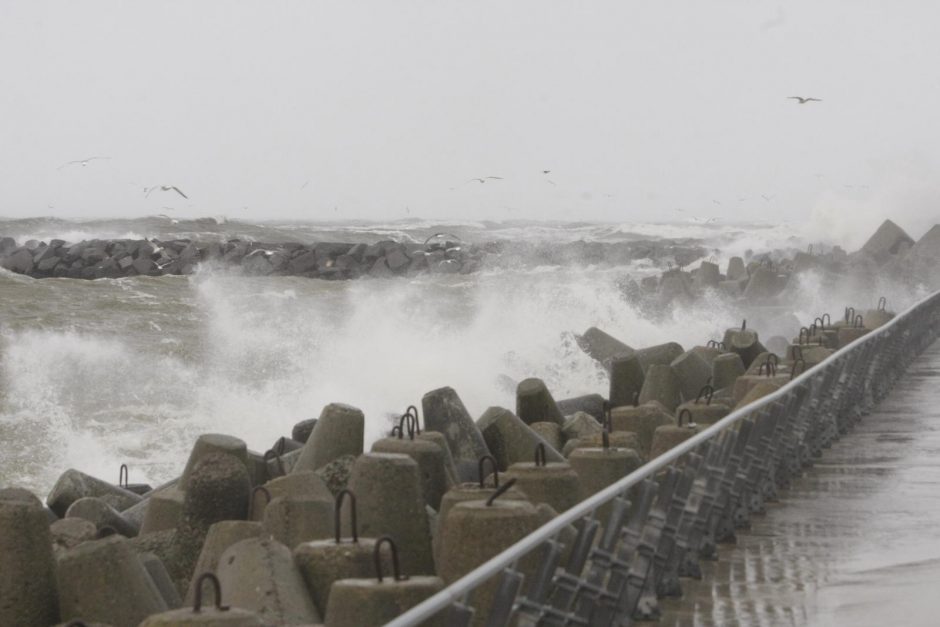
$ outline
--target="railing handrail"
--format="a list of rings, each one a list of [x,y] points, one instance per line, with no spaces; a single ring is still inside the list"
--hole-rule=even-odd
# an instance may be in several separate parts
[[[742,408],[735,410],[717,422],[630,473],[621,479],[567,510],[464,576],[390,622],[384,627],[408,627],[416,625],[461,600],[478,586],[514,563],[576,521],[594,512],[600,507],[633,486],[664,468],[735,423],[782,398],[825,369],[860,346],[889,331],[907,316],[940,295],[940,290],[924,297],[884,324],[859,337],[773,392]]]

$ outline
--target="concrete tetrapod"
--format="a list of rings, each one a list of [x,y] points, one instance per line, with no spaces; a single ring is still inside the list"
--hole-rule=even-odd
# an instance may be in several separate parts
[[[640,405],[653,401],[659,402],[671,412],[682,402],[680,382],[674,370],[668,365],[654,364],[647,371],[643,387],[638,400]]]
[[[264,532],[260,522],[249,521],[219,521],[210,526],[195,566],[194,572],[202,574],[207,573],[215,574],[221,556],[229,547],[242,540],[252,538],[261,538]],[[195,599],[196,582],[198,578],[194,577],[189,585],[185,599],[185,604],[192,604]]]
[[[64,517],[69,506],[77,500],[84,497],[99,497],[120,512],[143,500],[141,496],[122,488],[73,469],[69,469],[61,475],[51,490],[47,498],[47,504],[60,518]]]
[[[611,411],[611,428],[614,432],[619,431],[627,431],[636,433],[638,438],[640,447],[639,452],[644,459],[650,459],[650,451],[655,431],[658,427],[666,425],[676,425],[676,420],[662,404],[654,401],[637,407],[626,407],[616,408]]]
[[[181,608],[182,600],[179,593],[171,579],[161,559],[153,553],[146,552],[138,554],[138,557],[151,579],[157,588],[167,607],[171,609]]]
[[[170,487],[164,490],[159,490],[147,498],[139,533],[143,535],[174,529],[178,522],[183,509],[184,493],[175,487]]]
[[[356,578],[342,579],[333,583],[330,593],[330,601],[324,627],[380,627],[444,588],[443,580],[435,576],[406,576],[400,566],[397,549],[394,540],[387,535],[376,540],[373,552],[375,579]],[[381,564],[381,549],[386,544],[391,551],[392,573],[391,579],[386,575]],[[444,627],[443,615],[421,622],[422,626]]]
[[[349,405],[338,403],[331,403],[323,409],[311,434],[300,454],[291,472],[314,471],[336,459],[345,455],[360,455],[363,451],[364,423],[365,421],[363,411]]]
[[[223,601],[227,604],[254,612],[265,621],[278,625],[294,625],[320,622],[320,617],[308,593],[302,576],[293,561],[291,551],[281,543],[269,538],[250,538],[238,542],[227,549],[220,558],[217,570],[217,575],[223,591]]]
[[[221,588],[217,577],[210,573],[205,573],[194,579],[194,585],[198,592],[195,597],[192,608],[179,609],[153,615],[140,624],[140,627],[268,627],[269,624],[265,622],[256,614],[243,609],[227,607],[222,604]],[[213,585],[214,604],[207,608],[203,601],[205,582],[209,582]]]
[[[293,550],[294,560],[306,583],[309,593],[322,617],[327,615],[331,587],[335,581],[343,579],[355,579],[368,578],[374,571],[373,556],[376,540],[372,538],[359,538],[357,528],[356,501],[352,492],[345,490],[336,497],[334,523],[334,537],[329,540],[320,540],[302,543]],[[341,513],[343,500],[349,498],[349,516],[351,536],[346,538],[342,537]]]
[[[648,378],[650,368],[654,365],[668,365],[678,357],[683,354],[684,350],[682,346],[674,342],[670,342],[653,346],[638,350],[635,354],[645,374]]]
[[[197,465],[204,458],[213,454],[228,454],[245,464],[247,459],[247,446],[243,440],[226,434],[201,434],[195,442],[177,486],[180,491],[184,492],[188,490],[191,476]]]
[[[554,422],[560,425],[564,424],[564,418],[555,401],[542,379],[529,378],[520,382],[517,387],[516,394],[517,403],[516,414],[527,426],[537,422]]]
[[[277,497],[272,500],[265,509],[262,522],[262,528],[276,540],[291,549],[303,542],[328,538],[332,535],[334,507],[333,499],[325,499],[317,497]]]
[[[365,453],[356,460],[349,483],[349,490],[357,496],[359,530],[364,536],[377,537],[388,535],[396,538],[403,555],[403,567],[407,572],[417,574],[435,574],[431,543],[431,533],[425,506],[420,476],[416,462],[405,454]]]
[[[529,428],[545,442],[549,446],[559,452],[564,444],[561,432],[561,425],[553,422],[539,422],[529,425]],[[531,455],[532,448],[525,457]]]
[[[514,482],[510,480],[485,501],[479,500],[462,502],[452,508],[442,531],[440,563],[440,575],[449,585],[534,531],[542,524],[543,517],[532,503],[518,500],[505,500],[498,498],[504,491],[512,488]],[[474,590],[473,602],[475,607],[490,609],[499,579],[494,577]],[[532,575],[537,565],[537,554],[521,559],[516,568],[525,575]],[[471,625],[483,625],[487,617],[487,612],[476,612]]]
[[[544,446],[536,446],[534,462],[520,462],[512,465],[505,474],[507,481],[515,479],[515,485],[527,495],[532,503],[546,503],[558,512],[563,513],[579,502],[580,487],[578,475],[567,461],[561,462],[547,462]]]
[[[615,448],[631,449],[639,453],[642,449],[640,444],[638,435],[634,432],[620,431],[614,431],[607,433],[606,438],[610,447]],[[566,443],[563,449],[563,455],[570,461],[571,453],[580,448],[595,448],[602,447],[605,438],[603,432],[599,432],[586,437],[570,440]]]
[[[564,416],[569,416],[579,411],[587,413],[600,421],[604,419],[604,409],[606,401],[600,394],[590,394],[571,398],[556,400],[556,404],[561,412]]]
[[[693,349],[684,353],[671,362],[670,366],[679,380],[681,396],[683,401],[694,399],[701,389],[708,383],[711,376],[712,368],[704,358]]]
[[[261,521],[268,503],[272,500],[279,497],[299,498],[306,497],[332,501],[334,497],[324,481],[317,473],[310,471],[302,471],[278,477],[270,480],[262,486],[255,488],[252,494],[251,520]]]
[[[724,336],[723,342],[727,350],[731,352],[737,353],[740,357],[745,368],[749,367],[759,354],[766,352],[766,348],[760,343],[757,332],[743,328],[743,324],[741,329],[728,329]],[[715,385],[723,387],[716,382]]]
[[[569,457],[569,462],[577,474],[581,488],[581,500],[586,499],[631,473],[642,465],[642,461],[638,453],[631,449],[607,447],[598,448],[579,448],[573,451]],[[612,505],[608,503],[598,509],[598,518],[602,524],[606,524],[606,520],[609,516]]]
[[[590,437],[590,436],[601,433],[604,429],[600,422],[590,415],[583,412],[579,412],[567,418],[562,428],[562,435],[567,442],[573,439]]]
[[[733,386],[736,379],[745,373],[746,369],[740,356],[736,353],[723,353],[714,359],[712,363],[712,386],[716,389],[723,389]]]
[[[138,528],[112,507],[98,497],[84,497],[74,502],[66,512],[65,518],[81,518],[95,524],[97,531],[105,527],[110,527],[125,537],[135,537],[138,533]]]
[[[455,505],[462,502],[476,500],[487,500],[500,486],[500,475],[493,457],[487,456],[479,460],[479,481],[474,483],[463,483],[453,487],[443,497],[438,516],[438,532],[433,542],[435,561],[439,569],[440,545],[442,536],[441,531],[446,524],[448,514]],[[527,495],[516,487],[512,487],[500,497],[505,500],[528,500]],[[483,474],[489,469],[493,473]],[[490,464],[488,469],[486,463]]]
[[[443,387],[427,393],[422,397],[422,406],[426,430],[441,432],[445,436],[461,481],[471,480],[475,472],[476,460],[485,455],[490,454],[482,435],[456,392],[451,387]]]
[[[615,407],[632,405],[642,389],[645,377],[643,368],[637,356],[633,356],[616,359],[612,362],[610,372],[609,400],[611,407]]]
[[[167,607],[163,597],[126,539],[116,534],[103,539],[84,543],[66,552],[58,561],[57,576],[61,619],[66,620],[81,618],[86,621],[98,621],[118,627],[136,627],[143,619],[152,614],[167,611]]]
[[[528,426],[510,410],[500,407],[489,407],[476,422],[500,470],[505,470],[512,464],[531,458],[532,452],[539,443],[546,444],[546,454],[550,461],[564,461],[563,456],[536,431]],[[551,424],[557,429],[557,423],[537,423],[541,424]]]
[[[633,354],[634,349],[596,327],[590,327],[581,335],[576,337],[576,341],[583,351],[609,369],[611,362],[615,359]]]
[[[701,431],[701,427],[688,421],[689,414],[684,412],[679,417],[677,425],[666,425],[658,427],[654,433],[653,441],[651,447],[649,459],[651,460],[666,452],[675,446],[681,443],[695,435]],[[684,416],[687,419],[683,422]]]
[[[25,627],[44,627],[59,621],[58,600],[56,594],[55,565],[50,530],[45,511],[39,499],[27,490],[15,488],[0,489],[0,625],[21,625]]]
[[[233,456],[223,453],[211,453],[200,459],[191,471],[189,488],[186,494],[183,509],[166,565],[179,590],[186,590],[194,571],[195,565],[210,527],[217,522],[225,520],[243,520],[247,517],[250,494],[250,485],[247,468]]]
[[[444,434],[436,431],[428,431],[426,430],[417,435],[419,439],[432,442],[440,448],[444,457],[444,462],[445,470],[448,480],[448,485],[454,485],[460,482],[453,456],[448,445]]]
[[[713,424],[730,413],[731,409],[728,405],[718,402],[713,403],[712,400],[714,393],[714,389],[710,386],[704,386],[696,398],[680,405],[677,411],[677,415],[687,411],[690,415],[690,421],[694,423],[707,426]]]
[[[422,486],[425,502],[435,510],[439,509],[441,497],[451,485],[447,473],[444,454],[441,448],[433,442],[421,439],[416,439],[413,429],[408,429],[404,435],[399,428],[397,437],[388,437],[375,441],[372,446],[372,451],[379,453],[394,453],[408,455],[417,463],[422,482]]]

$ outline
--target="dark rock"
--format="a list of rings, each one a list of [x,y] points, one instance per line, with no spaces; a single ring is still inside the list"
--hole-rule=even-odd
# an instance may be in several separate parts
[[[14,252],[0,261],[0,266],[12,272],[23,274],[27,274],[32,271],[34,265],[33,256],[28,249],[21,247]]]

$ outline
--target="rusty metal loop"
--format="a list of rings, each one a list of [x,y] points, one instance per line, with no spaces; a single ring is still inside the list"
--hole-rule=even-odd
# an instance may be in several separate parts
[[[265,506],[271,503],[272,497],[269,490],[263,485],[260,485],[255,487],[252,491],[251,496],[250,511],[253,513],[256,499],[256,495],[260,492],[264,494],[266,498]]]
[[[266,451],[263,457],[265,464],[272,459],[275,459],[277,462],[277,468],[280,473],[280,476],[283,476],[287,474],[283,464],[283,462],[279,453],[273,449],[268,449],[270,450]]]
[[[765,359],[765,363],[768,362],[773,362],[774,366],[779,366],[779,357],[774,353],[769,353]]]
[[[859,328],[863,327],[863,317],[861,314],[857,314],[854,319],[853,326],[855,328]]]
[[[691,411],[686,407],[679,412],[678,417],[678,425],[676,426],[682,427],[682,420],[684,415],[688,416],[687,426],[693,424],[693,420]]]
[[[761,364],[758,370],[758,376],[764,375],[764,368],[767,368],[766,376],[769,377],[776,376],[776,365],[769,360],[768,360]]]
[[[516,483],[516,479],[512,478],[502,486],[495,491],[486,501],[486,506],[492,506],[496,498],[497,498],[506,492]]]
[[[827,326],[831,327],[832,325],[831,321],[831,317],[828,313],[824,313],[821,317],[821,321],[823,322],[823,328],[824,330]]]
[[[818,328],[824,330],[825,328],[825,324],[822,318],[820,317],[816,317],[813,322],[813,327]],[[819,323],[817,327],[817,322]]]
[[[604,428],[609,431],[612,430],[611,405],[609,400],[604,400],[602,406],[602,410],[604,418]]]
[[[745,318],[742,322],[741,331],[746,331],[747,321]]]
[[[118,486],[126,489],[129,484],[129,472],[127,464],[122,463],[119,470],[119,481]]]
[[[800,374],[806,370],[807,366],[805,361],[802,357],[795,360],[793,363],[791,371],[790,380],[793,380],[797,374],[797,365],[800,364],[801,366],[799,373]]]
[[[879,298],[877,309],[879,311],[886,311],[887,301],[886,297],[883,296]]]
[[[400,417],[400,421],[398,427],[398,438],[402,440],[406,427],[410,439],[414,441],[416,429],[416,418],[409,412],[407,412]]]
[[[543,442],[539,442],[535,447],[534,462],[536,467],[545,466],[547,465],[547,461],[545,445]]]
[[[355,495],[348,489],[343,489],[336,496],[334,512],[334,526],[335,540],[336,544],[341,544],[341,511],[344,498],[348,496],[350,503],[350,514],[352,530],[351,531],[352,543],[358,543],[357,520],[357,511]]]
[[[702,387],[694,401],[697,405],[704,394],[706,401],[706,405],[710,405],[715,390],[712,385],[708,384]]]
[[[805,338],[808,345],[810,337],[810,330],[806,327],[801,327],[798,337],[798,345],[802,345],[804,338],[804,332],[805,334]]]
[[[719,348],[720,344],[721,343],[715,340],[709,340],[706,345],[707,348]]]
[[[478,462],[479,485],[480,489],[485,487],[484,463],[488,460],[491,464],[494,480],[494,488],[499,488],[499,479],[497,463],[494,457],[490,455],[483,455]]]
[[[421,433],[420,421],[417,407],[413,405],[409,405],[406,409],[406,414],[410,414],[413,416],[415,433],[419,436]]]
[[[855,307],[847,307],[845,315],[845,323],[851,323],[854,318],[855,314]]]
[[[390,433],[390,437],[394,437],[393,438],[397,435],[400,440],[402,438],[401,433],[402,431],[400,426],[398,425],[394,425],[391,430]]]
[[[377,580],[381,583],[383,579],[381,560],[381,548],[383,544],[388,544],[392,559],[393,575],[394,581],[400,581],[407,580],[408,576],[402,576],[401,572],[396,543],[391,536],[386,535],[381,537],[376,541],[373,553],[373,558]]]
[[[816,335],[817,330],[817,326],[814,321],[810,326],[808,329],[810,337],[814,335]]]
[[[608,450],[610,447],[610,439],[608,430],[604,429],[602,432],[602,446],[604,450]]]
[[[223,606],[221,602],[222,596],[220,583],[217,577],[213,573],[207,572],[198,577],[195,584],[194,600],[193,613],[200,613],[202,608],[202,599],[203,583],[208,580],[212,585],[215,598],[215,609],[222,612],[230,610],[228,606]]]

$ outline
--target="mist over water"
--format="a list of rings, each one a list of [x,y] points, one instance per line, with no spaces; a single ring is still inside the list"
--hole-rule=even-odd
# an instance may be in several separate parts
[[[627,300],[620,286],[626,276],[636,279],[665,270],[664,263],[641,259],[627,266],[577,264],[500,266],[474,274],[331,282],[295,277],[245,277],[207,267],[190,277],[138,277],[114,280],[33,279],[0,273],[0,439],[11,444],[0,453],[0,484],[19,484],[44,493],[69,466],[114,481],[120,463],[129,463],[133,481],[164,482],[180,473],[195,437],[204,432],[224,432],[246,439],[249,447],[262,453],[301,419],[315,417],[328,402],[345,402],[361,408],[367,416],[367,445],[389,428],[388,415],[419,403],[423,393],[442,386],[454,386],[474,417],[493,404],[514,408],[514,382],[533,376],[545,379],[556,398],[608,391],[605,372],[577,346],[574,335],[596,325],[636,348],[675,340],[687,348],[715,339],[748,315],[715,296],[649,315]],[[804,242],[788,226],[610,225],[493,225],[449,224],[469,240],[528,238],[532,241],[603,241],[645,238],[697,242],[719,263],[748,249],[803,248]],[[917,293],[868,281],[823,289],[820,277],[804,273],[792,291],[792,310],[804,324],[826,310],[838,318],[845,304],[872,308],[882,293],[896,310],[912,302]],[[224,223],[214,226],[227,238],[244,231],[263,241],[284,230],[301,240],[322,238],[325,230],[340,240],[352,233],[373,241],[394,235],[420,241],[440,224],[350,225],[252,225]],[[67,230],[89,234],[145,230],[153,224],[65,224]],[[40,222],[18,225],[22,234],[51,238],[50,225]],[[788,328],[759,328],[763,337],[796,332]]]

